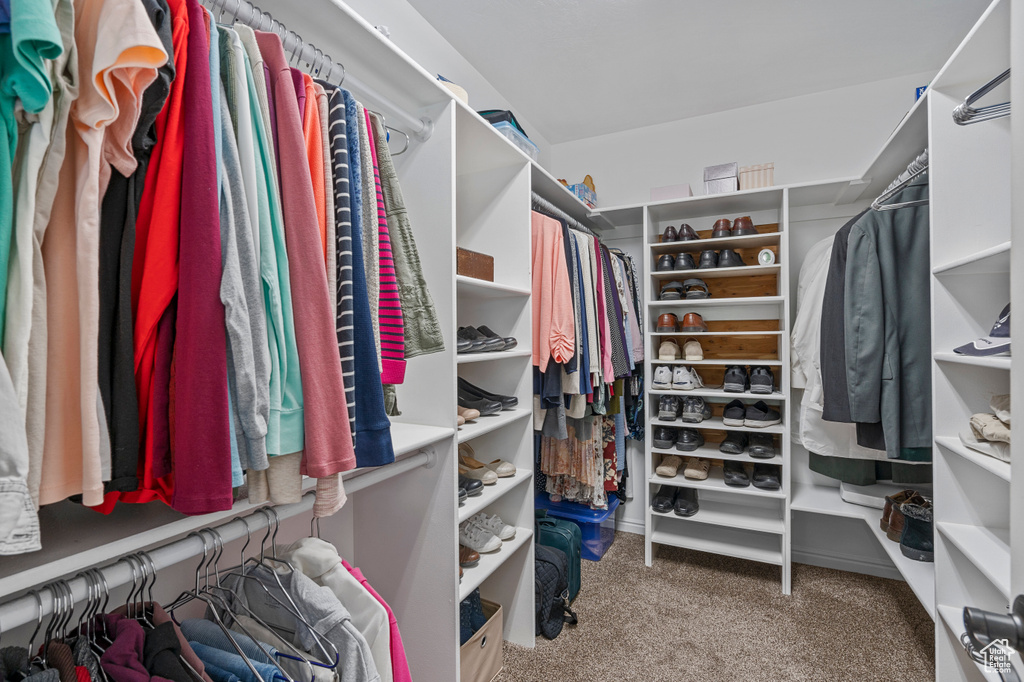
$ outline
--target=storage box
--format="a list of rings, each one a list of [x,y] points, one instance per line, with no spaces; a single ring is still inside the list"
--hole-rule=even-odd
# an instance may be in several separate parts
[[[494,281],[494,257],[458,247],[457,248],[457,274],[492,282]]]
[[[567,185],[567,189],[583,202],[590,208],[596,208],[597,200],[596,189],[594,185],[593,180],[590,175],[587,175],[582,183]]]
[[[598,562],[614,542],[614,528],[601,526],[604,521],[611,518],[620,501],[616,495],[609,495],[608,510],[593,510],[586,506],[572,502],[553,502],[546,493],[535,497],[535,508],[547,510],[547,515],[575,522],[580,528],[582,537],[581,558]]]
[[[774,186],[774,162],[749,166],[739,168],[739,189],[744,190]]]
[[[502,671],[503,631],[503,615],[501,605],[481,599],[484,614],[487,618],[486,624],[469,639],[460,649],[461,682],[490,682]]]
[[[734,162],[730,163],[706,167],[704,169],[704,174],[705,194],[709,195],[734,191],[738,190],[738,164]]]
[[[650,197],[651,201],[661,201],[684,198],[693,196],[691,187],[689,183],[654,188],[650,189]]]
[[[492,123],[492,125],[522,151],[528,155],[532,160],[536,161],[539,156],[539,150],[537,146],[524,135],[507,122]]]

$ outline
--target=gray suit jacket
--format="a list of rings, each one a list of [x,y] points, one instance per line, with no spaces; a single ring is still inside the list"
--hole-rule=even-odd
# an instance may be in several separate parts
[[[888,458],[918,460],[929,459],[932,440],[930,315],[929,207],[925,205],[883,212],[872,211],[853,226],[849,234],[845,300],[846,370],[852,420],[858,422],[882,422]],[[915,183],[900,195],[899,202],[929,198],[927,181]]]

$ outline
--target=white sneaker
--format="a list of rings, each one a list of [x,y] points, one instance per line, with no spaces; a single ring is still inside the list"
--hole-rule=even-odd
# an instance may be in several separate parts
[[[678,366],[674,368],[672,376],[672,389],[677,390],[691,390],[694,388],[688,368],[684,366]]]
[[[653,389],[669,389],[672,382],[673,374],[671,367],[662,365],[655,368],[654,379],[652,385]],[[675,369],[678,371],[679,367]]]
[[[496,535],[474,523],[467,521],[460,525],[459,530],[459,540],[460,544],[464,545],[480,553],[487,553],[496,551],[501,548],[502,542]]]
[[[690,370],[691,381],[693,385],[693,388],[697,389],[704,388],[705,385],[702,379],[698,373],[695,367],[691,367]]]
[[[505,524],[500,517],[496,515],[490,516],[482,512],[470,518],[467,523],[478,527],[500,538],[500,540],[505,541],[513,539],[516,534],[516,527]]]

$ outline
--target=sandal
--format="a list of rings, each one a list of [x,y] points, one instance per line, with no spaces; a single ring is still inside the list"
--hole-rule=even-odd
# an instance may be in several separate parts
[[[695,480],[707,480],[710,468],[710,460],[692,457],[687,462],[684,472],[685,478]]]
[[[665,285],[661,290],[659,300],[666,301],[682,300],[684,293],[684,285],[678,281],[672,281]]]
[[[707,285],[702,279],[696,278],[684,280],[683,287],[686,299],[706,299],[712,297]]]

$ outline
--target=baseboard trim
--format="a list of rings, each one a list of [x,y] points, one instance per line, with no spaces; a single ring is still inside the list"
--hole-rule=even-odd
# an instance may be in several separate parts
[[[833,552],[827,554],[807,548],[801,548],[793,547],[791,553],[792,562],[869,575],[903,581],[903,577],[891,563],[867,560],[862,556],[837,554]]]
[[[645,527],[643,523],[639,523],[623,519],[619,520],[609,519],[602,523],[603,527],[615,528],[613,530],[640,535],[645,535]]]

